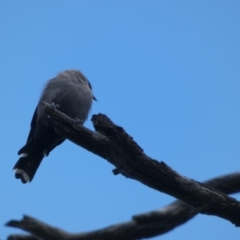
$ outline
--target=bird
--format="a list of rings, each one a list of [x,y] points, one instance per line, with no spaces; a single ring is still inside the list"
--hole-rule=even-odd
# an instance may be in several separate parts
[[[18,151],[19,159],[12,169],[15,170],[15,178],[20,179],[24,184],[32,181],[44,157],[48,156],[51,151],[57,146],[64,142],[65,138],[56,133],[55,128],[49,116],[44,110],[44,106],[43,102],[54,105],[59,110],[70,117],[75,119],[82,125],[87,118],[92,105],[93,100],[97,101],[92,92],[92,86],[88,80],[80,70],[67,70],[62,72],[61,72],[47,82],[43,90],[36,108],[33,115],[30,126],[30,131],[27,138],[26,144]]]

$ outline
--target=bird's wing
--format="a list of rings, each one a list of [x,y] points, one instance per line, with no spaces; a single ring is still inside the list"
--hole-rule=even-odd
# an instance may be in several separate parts
[[[33,137],[36,126],[37,116],[37,108],[39,107],[36,107],[36,108],[31,121],[31,126],[30,124],[31,128],[27,139],[27,144],[30,140],[31,142],[32,137]]]
[[[30,145],[31,147],[31,142],[33,138],[36,127],[37,115],[37,106],[36,108],[32,118],[30,131],[26,142],[25,146],[21,148],[18,152],[19,155],[23,153],[24,153],[28,152]]]

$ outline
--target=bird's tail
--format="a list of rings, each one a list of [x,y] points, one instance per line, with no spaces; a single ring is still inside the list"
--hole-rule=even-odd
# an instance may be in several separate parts
[[[22,183],[26,183],[31,181],[33,178],[44,156],[42,155],[44,154],[37,154],[37,155],[22,153],[20,156],[19,160],[18,160],[13,169],[15,170],[15,176],[17,179],[21,179]]]

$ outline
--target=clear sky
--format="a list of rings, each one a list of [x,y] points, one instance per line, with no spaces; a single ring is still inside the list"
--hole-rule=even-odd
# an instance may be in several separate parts
[[[218,1],[205,0],[199,1],[188,0],[182,1],[138,0],[46,1],[13,1],[0,1],[0,60],[1,148],[0,155],[1,163],[0,200],[0,238],[4,239],[11,233],[16,233],[21,231],[3,226],[9,219],[20,219],[24,213],[71,232],[79,232],[97,229],[128,220],[134,215],[160,208],[171,202],[173,198],[122,176],[114,176],[111,171],[114,167],[99,157],[67,141],[52,152],[42,163],[32,183],[25,185],[15,179],[12,167],[18,159],[17,152],[25,143],[30,126],[30,122],[44,83],[62,70],[74,68],[80,69],[89,79],[93,87],[94,94],[99,101],[94,103],[86,126],[93,129],[90,119],[93,113],[104,113],[113,121],[124,128],[138,143],[150,157],[165,162],[182,175],[200,181],[225,174],[238,171],[240,166],[240,42],[240,2],[236,0]],[[239,239],[240,228],[235,228],[230,222],[213,216],[199,215],[186,224],[161,237],[165,240],[178,239],[212,240]],[[233,196],[240,200],[240,193]]]

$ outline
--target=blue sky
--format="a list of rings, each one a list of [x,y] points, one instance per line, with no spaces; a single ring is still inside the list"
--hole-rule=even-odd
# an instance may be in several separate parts
[[[71,232],[78,232],[98,229],[113,224],[129,220],[132,215],[160,208],[171,202],[173,198],[122,176],[114,176],[111,171],[114,167],[99,157],[67,141],[52,152],[42,163],[32,183],[23,185],[13,177],[12,167],[18,159],[17,152],[25,143],[30,126],[30,122],[44,83],[62,70],[76,68],[81,70],[89,79],[98,102],[94,102],[91,113],[86,126],[93,129],[90,119],[92,114],[104,113],[113,121],[124,128],[138,143],[150,157],[165,162],[182,175],[200,181],[225,174],[238,171],[240,164],[240,113],[239,109],[240,99],[240,2],[235,0],[225,1],[197,1],[187,0],[183,1],[103,0],[83,1],[0,1],[0,39],[1,86],[0,91],[1,113],[1,175],[0,238],[4,239],[11,233],[17,233],[21,230],[4,227],[4,223],[11,219],[20,219],[24,213]],[[225,220],[211,216],[199,215],[186,224],[161,237],[165,240],[180,239],[211,240],[239,239],[240,230]],[[240,193],[233,196],[240,199]]]

